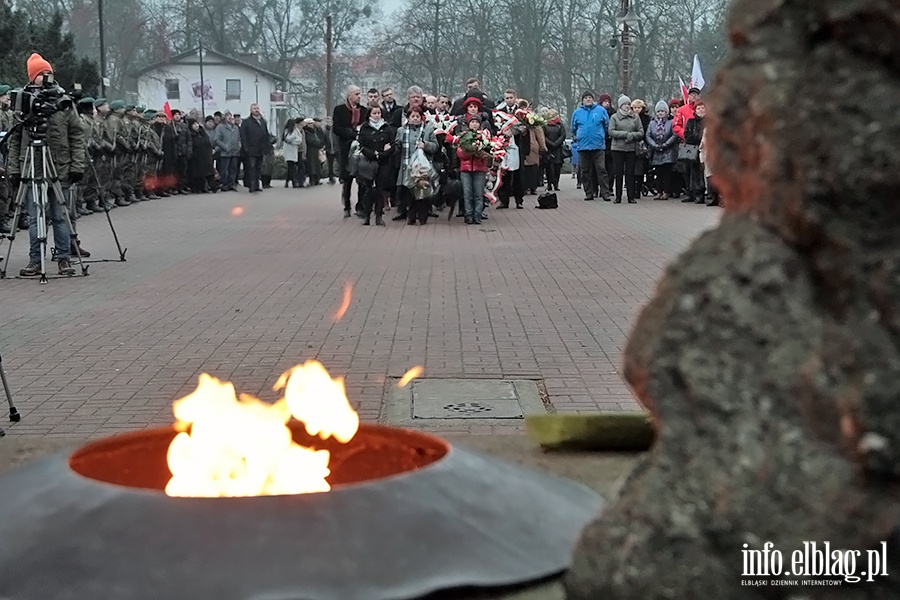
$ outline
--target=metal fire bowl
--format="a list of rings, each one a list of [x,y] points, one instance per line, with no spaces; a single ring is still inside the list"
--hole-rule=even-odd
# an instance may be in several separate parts
[[[72,456],[72,465],[87,457],[107,456],[116,471],[110,476],[146,487],[128,487],[87,478],[73,471],[68,455],[51,456],[0,477],[0,598],[14,600],[127,598],[131,600],[394,600],[418,598],[436,591],[464,587],[505,587],[539,580],[566,571],[579,532],[601,509],[603,498],[580,484],[535,472],[448,444],[437,437],[400,429],[363,424],[354,441],[332,455],[332,470],[338,480],[329,493],[245,498],[170,498],[154,487],[168,479],[164,450],[176,432],[169,427],[113,437],[85,447]],[[130,465],[115,458],[122,453],[139,452],[144,462]],[[415,470],[382,476],[406,464],[425,464]],[[366,471],[383,478],[356,483]],[[380,470],[375,463],[393,465]]]

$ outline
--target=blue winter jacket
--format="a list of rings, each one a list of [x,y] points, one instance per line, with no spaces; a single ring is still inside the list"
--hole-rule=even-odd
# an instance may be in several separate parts
[[[577,142],[577,150],[606,150],[606,137],[609,124],[609,114],[605,108],[597,104],[593,104],[589,108],[583,105],[574,111],[571,124],[572,136]]]

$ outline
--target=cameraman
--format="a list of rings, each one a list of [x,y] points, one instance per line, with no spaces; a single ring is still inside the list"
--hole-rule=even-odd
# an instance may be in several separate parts
[[[51,154],[65,195],[70,185],[81,181],[85,167],[84,133],[69,97],[62,94],[63,90],[47,77],[53,73],[51,65],[38,54],[34,52],[27,61],[27,68],[30,85],[37,95],[56,95],[59,99],[54,111],[48,116],[38,116],[47,120],[46,144]],[[52,224],[59,275],[73,275],[75,271],[70,264],[70,231],[65,219],[65,198],[56,198],[54,190],[49,187],[48,209]],[[8,176],[12,186],[15,190],[22,181],[22,170],[31,138],[27,124],[10,133],[8,165]],[[28,266],[20,271],[20,276],[34,276],[41,273],[41,243],[37,236],[37,208],[32,193],[31,186],[27,186],[28,217],[30,246]],[[34,177],[45,176],[40,149],[34,148]]]

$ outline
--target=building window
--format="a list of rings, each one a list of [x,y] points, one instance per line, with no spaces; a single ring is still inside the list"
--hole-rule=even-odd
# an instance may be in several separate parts
[[[165,82],[166,91],[166,95],[167,99],[174,100],[180,100],[180,83],[178,79],[167,79]]]
[[[241,100],[241,79],[226,79],[226,100]]]

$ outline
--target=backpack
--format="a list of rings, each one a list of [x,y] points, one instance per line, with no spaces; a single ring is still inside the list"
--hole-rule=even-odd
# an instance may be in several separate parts
[[[543,193],[537,197],[538,202],[538,206],[535,208],[544,209],[554,209],[558,208],[558,204],[557,195],[554,193]]]

